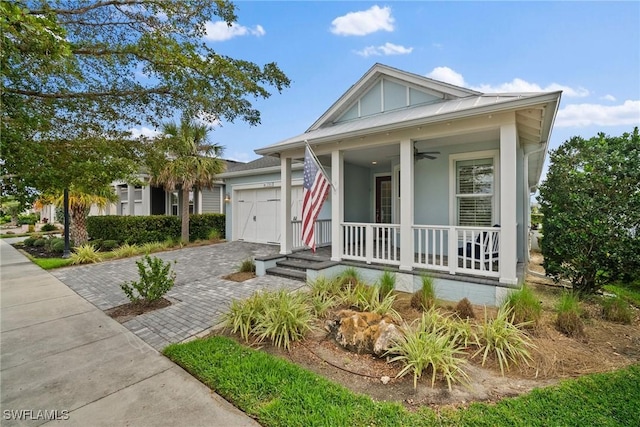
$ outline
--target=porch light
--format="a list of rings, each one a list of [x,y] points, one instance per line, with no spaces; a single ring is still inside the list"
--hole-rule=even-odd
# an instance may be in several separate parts
[[[377,165],[377,161],[372,161],[372,163],[371,161],[372,165]]]
[[[229,193],[226,193],[225,196],[224,201],[225,203],[229,203],[231,201],[231,197]]]

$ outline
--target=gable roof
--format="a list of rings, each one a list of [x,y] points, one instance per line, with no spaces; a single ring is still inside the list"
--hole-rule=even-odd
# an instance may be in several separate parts
[[[385,64],[376,63],[353,85],[315,122],[305,132],[309,132],[325,126],[330,125],[337,119],[362,96],[384,77],[399,81],[423,92],[428,93],[444,100],[455,99],[476,95],[481,95],[481,93],[476,91],[439,81],[384,65]]]

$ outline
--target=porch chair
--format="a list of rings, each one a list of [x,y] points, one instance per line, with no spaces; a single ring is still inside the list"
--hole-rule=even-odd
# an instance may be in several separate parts
[[[474,242],[467,242],[463,247],[459,247],[458,252],[459,259],[461,259],[464,263],[464,258],[478,262],[484,262],[487,270],[490,269],[489,262],[497,262],[499,258],[499,234],[496,234],[492,240],[490,237],[491,232],[485,231],[479,234]],[[500,224],[494,224],[493,227],[500,227]],[[481,244],[484,251],[481,250]],[[491,242],[491,248],[489,246]]]

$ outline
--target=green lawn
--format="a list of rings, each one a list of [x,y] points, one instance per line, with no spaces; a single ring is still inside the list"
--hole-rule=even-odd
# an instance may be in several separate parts
[[[613,293],[620,297],[624,299],[631,304],[632,304],[640,309],[640,280],[636,280],[634,283],[626,284],[614,284],[606,285],[602,288],[608,292]]]
[[[67,258],[68,259],[60,258],[40,258],[30,257],[31,261],[33,262],[42,268],[46,270],[54,269],[67,266],[71,264],[71,260]]]
[[[165,355],[180,365],[220,395],[266,426],[424,426],[441,425],[464,426],[558,426],[562,425],[635,426],[640,425],[640,364],[611,373],[590,375],[574,380],[564,381],[557,386],[537,390],[517,398],[505,399],[496,404],[473,404],[468,409],[443,411],[439,415],[427,407],[413,414],[399,404],[374,401],[365,395],[358,395],[319,376],[282,359],[244,347],[229,338],[214,337],[182,344],[174,344],[164,350]]]

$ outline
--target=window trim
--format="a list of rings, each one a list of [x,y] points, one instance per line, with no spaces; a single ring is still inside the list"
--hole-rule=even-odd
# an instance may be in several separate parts
[[[456,162],[468,160],[478,160],[490,158],[493,159],[494,169],[494,187],[492,209],[492,224],[500,223],[500,154],[499,150],[486,150],[482,151],[459,153],[449,155],[449,224],[456,227],[458,222],[457,197],[457,171]]]

